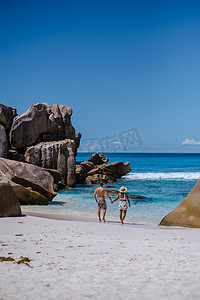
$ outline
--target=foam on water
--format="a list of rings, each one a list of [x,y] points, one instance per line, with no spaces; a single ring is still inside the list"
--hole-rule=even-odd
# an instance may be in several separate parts
[[[200,179],[200,172],[166,172],[164,173],[160,172],[152,173],[154,172],[150,172],[146,173],[130,173],[122,177],[124,178],[121,179],[128,180],[196,180]]]

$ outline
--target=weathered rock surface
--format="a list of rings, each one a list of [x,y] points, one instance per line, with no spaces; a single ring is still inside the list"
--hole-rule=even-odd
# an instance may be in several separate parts
[[[95,174],[107,174],[107,175],[112,177],[116,179],[117,179],[130,172],[131,170],[131,169],[128,162],[124,164],[123,162],[119,161],[118,162],[110,163],[106,163],[88,172],[88,175],[91,176]]]
[[[105,183],[112,183],[116,181],[116,179],[117,179],[131,171],[131,169],[128,162],[124,164],[123,162],[105,163],[102,164],[98,166],[94,165],[98,162],[99,164],[101,158],[103,158],[105,162],[106,161],[108,160],[106,156],[105,155],[101,156],[101,154],[96,153],[89,159],[90,161],[86,162],[81,162],[77,163],[76,168],[76,177],[77,183],[81,183],[94,184],[98,183],[101,181]],[[102,159],[101,159],[101,163],[102,163]],[[92,159],[93,161],[92,163],[91,161]]]
[[[112,183],[116,180],[115,179],[105,174],[95,174],[91,176],[88,176],[85,181],[85,183],[90,184],[98,184],[99,182],[108,183]]]
[[[104,154],[94,153],[88,160],[88,161],[93,163],[95,165],[100,165],[108,162],[109,160]]]
[[[46,103],[35,103],[23,114],[17,116],[16,109],[0,104],[0,157],[6,158],[22,162],[28,162],[47,169],[55,170],[55,172],[47,170],[54,176],[55,183],[62,187],[66,185],[72,186],[76,186],[76,176],[75,171],[76,163],[75,158],[77,154],[77,150],[80,144],[81,134],[79,133],[76,134],[75,130],[71,123],[72,109],[67,106],[55,104],[51,106]],[[34,192],[29,190],[30,198],[35,198],[33,196]],[[14,188],[19,190],[19,186]],[[27,190],[22,192],[27,194]],[[39,196],[35,195],[37,199]]]
[[[26,187],[22,185],[16,183],[12,181],[10,181],[12,187],[21,205],[28,205],[26,204],[33,205],[47,205],[49,200],[47,197],[40,193],[34,190],[30,187]]]
[[[82,136],[80,133],[77,133],[75,136],[75,147],[76,151],[75,152],[75,157],[77,154],[77,149],[78,149],[80,145],[80,141]]]
[[[0,170],[0,217],[8,217],[21,216],[21,210],[18,198],[16,196],[11,185],[10,185],[9,181],[5,175]]]
[[[6,132],[4,126],[0,124],[0,157],[4,157],[5,158],[7,157],[8,141]]]
[[[32,105],[27,112],[14,118],[12,126],[10,133],[10,143],[14,149],[22,149],[32,145],[36,143],[51,141],[55,141],[67,139],[73,139],[76,143],[77,147],[79,146],[81,135],[79,134],[75,135],[75,130],[71,123],[71,117],[72,111],[69,107],[61,105],[59,106],[55,104],[52,106],[50,106],[46,103],[38,103]]]
[[[67,186],[76,186],[76,176],[75,171],[77,150],[80,144],[81,134],[76,132],[71,122],[72,109],[66,106],[54,104],[52,107],[46,103],[38,103],[33,105],[23,114],[18,116],[15,108],[10,107],[0,104],[0,173],[7,182],[0,182],[0,208],[1,208],[0,215],[20,215],[21,211],[19,206],[19,202],[22,204],[46,204],[56,196],[54,188],[58,189]],[[5,198],[1,191],[11,188],[8,194],[13,196],[13,203],[9,202],[7,207],[4,202]],[[5,207],[5,214],[2,208]],[[10,204],[10,210],[7,209]]]
[[[80,162],[76,164],[76,182],[81,184],[85,183],[85,180],[88,175],[89,170],[90,171],[94,168],[95,168],[94,164],[92,162],[84,161],[82,162]]]
[[[170,226],[180,226],[187,227],[200,228],[200,179],[196,184],[190,192],[182,202],[171,212],[163,218],[159,225]]]
[[[84,169],[88,172],[92,170],[94,167],[95,169],[95,165],[91,162],[87,161],[82,161],[81,163],[80,161],[80,165],[84,167]]]
[[[37,103],[32,105],[27,112],[14,118],[10,133],[10,142],[13,148],[17,149],[24,148],[33,144],[41,138],[42,134],[49,133],[53,131],[54,127],[54,121],[53,116],[47,114],[46,108],[44,104]]]
[[[75,156],[75,140],[66,139],[65,140],[52,142],[46,142],[40,143],[34,146],[28,147],[25,154],[25,161],[32,164],[42,167],[42,168],[53,169],[57,170],[60,174],[63,182],[69,186],[76,186],[76,178],[75,169],[76,165]]]
[[[39,167],[29,164],[21,162],[0,158],[0,170],[7,178],[13,189],[15,194],[19,200],[21,204],[46,204],[53,199],[56,195],[53,189],[54,180],[50,173]]]
[[[59,171],[52,169],[45,168],[46,171],[49,172],[54,179],[54,184],[58,184],[61,180],[62,178],[61,177],[61,173],[60,175]]]
[[[6,106],[2,104],[0,104],[0,122],[5,128],[6,129],[10,129],[11,126],[13,121],[14,117],[16,117],[17,113],[16,114],[16,109],[12,107]]]
[[[76,172],[75,170],[76,174],[76,179],[77,183],[83,184],[84,183],[87,176],[87,172],[85,168],[81,164],[77,164],[76,167]]]

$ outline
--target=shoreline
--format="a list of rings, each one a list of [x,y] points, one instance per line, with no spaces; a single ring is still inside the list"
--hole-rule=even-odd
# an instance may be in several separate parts
[[[22,217],[26,217],[28,216],[47,219],[52,220],[75,222],[100,223],[98,221],[98,217],[94,217],[82,216],[73,215],[73,212],[70,216],[68,213],[54,213],[30,211],[22,210]],[[200,230],[200,228],[187,227],[181,226],[170,226],[156,225],[144,223],[136,223],[128,221],[121,225],[119,220],[106,220],[106,222],[101,222],[102,224],[117,225],[124,227],[125,225],[131,227],[147,229],[170,230]]]
[[[71,211],[71,215],[69,212],[62,213],[64,212],[59,212],[55,213],[51,212],[46,212],[30,211],[22,208],[22,213],[23,217],[30,216],[34,217],[51,219],[53,220],[68,221],[87,222],[98,223],[98,217],[97,215],[93,217],[89,216],[82,216],[78,214],[74,214]],[[131,222],[127,220],[124,224],[125,225],[132,227],[132,226],[139,227],[148,228],[152,228],[156,229],[157,228],[161,228],[161,226],[156,225],[152,224],[142,223]],[[106,220],[105,225],[108,224],[119,225],[121,226],[119,219],[120,218],[114,219],[114,216],[112,220],[112,218]],[[103,222],[102,222],[100,223],[105,223]]]

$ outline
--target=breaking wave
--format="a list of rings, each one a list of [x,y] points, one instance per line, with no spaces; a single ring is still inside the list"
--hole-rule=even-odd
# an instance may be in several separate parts
[[[174,172],[158,173],[154,173],[148,172],[150,173],[130,173],[122,177],[122,179],[127,180],[196,180],[200,179],[200,172]]]

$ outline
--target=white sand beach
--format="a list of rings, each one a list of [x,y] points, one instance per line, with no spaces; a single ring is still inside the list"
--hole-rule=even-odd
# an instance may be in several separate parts
[[[0,300],[22,299],[101,299],[200,299],[199,285],[200,279],[200,238],[199,229],[179,228],[160,228],[129,224],[121,225],[117,222],[98,223],[97,220],[71,220],[66,215],[66,220],[60,220],[31,216],[0,219],[0,256],[11,257],[18,261],[21,256],[30,258],[29,265],[4,261],[0,262]]]

